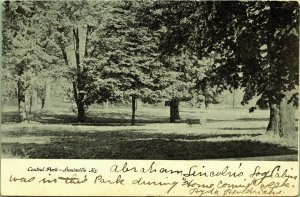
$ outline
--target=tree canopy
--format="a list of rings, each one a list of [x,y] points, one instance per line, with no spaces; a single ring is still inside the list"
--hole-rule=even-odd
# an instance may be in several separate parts
[[[46,81],[60,77],[69,81],[71,99],[75,104],[78,121],[85,122],[86,111],[91,104],[111,100],[131,101],[134,106],[137,99],[150,103],[166,100],[170,101],[170,119],[172,123],[179,118],[179,102],[194,100],[205,101],[206,104],[218,102],[216,98],[222,91],[240,88],[244,90],[243,104],[247,104],[253,97],[258,97],[257,106],[270,109],[270,123],[268,129],[284,133],[291,128],[280,130],[280,124],[286,124],[289,110],[283,110],[298,104],[299,62],[299,6],[297,2],[252,2],[234,1],[230,2],[198,1],[100,1],[82,1],[46,1],[4,1],[3,6],[3,73],[8,96],[16,93],[19,103],[19,112],[26,115],[28,110],[25,104],[31,98],[34,91],[43,88]],[[272,123],[272,117],[281,117]]]

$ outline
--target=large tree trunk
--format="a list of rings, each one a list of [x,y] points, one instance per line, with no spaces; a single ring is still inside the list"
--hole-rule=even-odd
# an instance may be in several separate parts
[[[86,118],[85,108],[87,107],[85,101],[85,88],[86,84],[85,77],[85,70],[83,61],[84,57],[88,56],[87,51],[86,45],[88,41],[88,34],[90,30],[87,25],[79,25],[73,28],[71,33],[74,40],[66,46],[64,40],[59,36],[60,41],[60,45],[65,62],[68,66],[76,68],[76,75],[74,76],[72,84],[73,86],[74,99],[76,103],[77,107],[77,118],[79,122],[84,122]],[[63,33],[63,31],[60,32]]]
[[[85,122],[86,118],[85,107],[85,105],[83,101],[83,95],[78,93],[78,87],[77,89],[76,84],[77,83],[73,82],[74,99],[75,99],[77,107],[77,121],[80,122]]]
[[[178,119],[180,119],[179,112],[179,102],[180,102],[178,98],[173,98],[172,100],[171,98],[170,105],[170,122],[173,123]]]
[[[83,102],[81,102],[77,104],[77,118],[79,122],[85,122],[86,118],[85,112],[85,108]]]
[[[270,114],[269,123],[267,128],[267,132],[276,134],[276,136],[279,132],[279,124],[280,120],[279,113],[279,109],[276,104],[269,104],[270,110]]]
[[[135,96],[132,96],[132,105],[131,103],[132,113],[131,124],[132,126],[135,125],[135,118],[136,104],[136,100]]]
[[[84,122],[86,119],[85,107],[86,107],[84,100],[85,96],[85,83],[84,65],[83,60],[87,52],[86,50],[87,36],[87,26],[85,25],[81,25],[73,29],[72,33],[73,37],[74,54],[73,58],[75,58],[68,63],[72,62],[75,64],[76,70],[76,76],[73,83],[74,99],[76,103],[77,107],[77,118],[79,122]],[[69,59],[71,59],[73,55],[71,55]]]
[[[29,93],[25,94],[25,102],[26,114],[26,118],[27,118],[29,117],[27,116],[32,114],[32,95],[30,91]]]
[[[45,103],[45,98],[43,96],[41,99],[41,109],[44,109]]]
[[[285,138],[289,136],[294,135],[295,129],[295,113],[293,105],[293,103],[288,103],[289,97],[287,96],[279,103],[281,104],[270,104],[270,117],[267,132],[272,133],[281,137],[285,137]]]
[[[32,114],[33,108],[32,110],[33,106],[33,100],[32,95],[30,95],[29,100],[29,114]]]
[[[282,137],[287,137],[294,134],[295,130],[295,113],[293,105],[293,103],[288,103],[288,98],[284,98],[279,107],[279,115],[280,119],[279,126],[279,136]]]
[[[20,121],[23,121],[26,117],[27,116],[26,111],[25,94],[25,90],[24,83],[20,81],[18,81],[18,108],[18,112]]]
[[[44,95],[43,95],[44,97],[42,99],[42,109],[46,109],[50,107],[51,103],[51,82],[48,80],[47,80],[44,87]]]

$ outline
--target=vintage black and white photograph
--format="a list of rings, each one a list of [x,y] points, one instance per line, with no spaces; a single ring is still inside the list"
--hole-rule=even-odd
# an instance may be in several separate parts
[[[298,161],[299,27],[299,4],[295,1],[104,1],[2,1],[2,63],[1,158],[32,159],[124,159],[147,160],[212,160]]]

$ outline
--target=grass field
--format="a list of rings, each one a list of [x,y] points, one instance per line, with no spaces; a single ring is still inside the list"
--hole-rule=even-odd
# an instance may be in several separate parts
[[[89,111],[89,118],[85,124],[76,124],[76,115],[68,108],[54,107],[49,110],[39,112],[35,114],[35,120],[28,123],[15,123],[16,108],[4,108],[2,115],[2,158],[49,158],[58,159],[62,158],[83,159],[196,159],[237,159],[253,157],[268,160],[274,160],[274,155],[276,160],[297,160],[297,131],[290,139],[284,140],[265,133],[268,122],[269,111],[259,110],[249,114],[247,109],[210,109],[206,112],[202,110],[189,108],[181,108],[181,120],[172,124],[168,123],[169,109],[160,107],[145,107],[137,109],[137,126],[130,126],[130,108],[118,107],[111,109],[105,109],[95,106]],[[205,118],[207,121],[206,125],[194,125],[190,126],[185,123],[187,118]]]

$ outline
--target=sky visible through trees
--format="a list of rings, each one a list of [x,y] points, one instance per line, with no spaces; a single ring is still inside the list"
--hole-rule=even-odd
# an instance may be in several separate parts
[[[153,104],[166,100],[170,108],[170,123],[180,118],[179,102],[189,101],[204,102],[206,106],[218,102],[216,97],[226,90],[244,89],[242,104],[247,104],[253,97],[258,97],[257,108],[270,109],[270,118],[267,130],[283,137],[288,136],[294,130],[295,110],[298,106],[299,60],[299,6],[297,2],[251,2],[185,1],[6,1],[2,3],[3,14],[2,69],[3,99],[17,97],[19,116],[21,121],[29,117],[39,96],[43,101],[42,108],[46,106],[49,99],[49,83],[63,80],[64,86],[57,94],[62,95],[74,104],[74,111],[77,115],[78,122],[85,122],[88,108],[94,103],[124,101],[132,104],[132,125],[134,125],[137,101]]]

